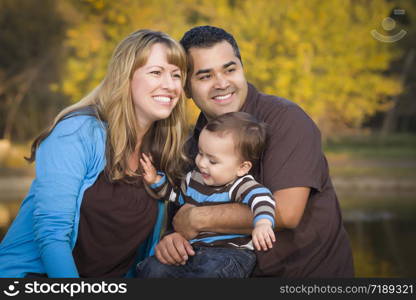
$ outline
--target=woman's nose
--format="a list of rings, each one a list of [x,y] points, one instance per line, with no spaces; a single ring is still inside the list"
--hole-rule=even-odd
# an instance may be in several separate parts
[[[162,77],[162,87],[168,90],[172,90],[176,88],[175,87],[174,81],[171,75],[166,73]]]

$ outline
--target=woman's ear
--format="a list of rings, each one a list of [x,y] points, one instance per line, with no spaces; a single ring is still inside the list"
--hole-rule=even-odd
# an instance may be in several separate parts
[[[246,175],[250,170],[252,167],[252,163],[249,161],[245,161],[241,163],[238,170],[237,175],[241,177],[242,176]]]

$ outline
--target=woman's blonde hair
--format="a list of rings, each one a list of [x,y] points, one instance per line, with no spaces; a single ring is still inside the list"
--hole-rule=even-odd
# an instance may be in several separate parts
[[[35,161],[35,153],[39,145],[50,133],[59,121],[67,117],[72,113],[93,106],[96,117],[107,122],[106,171],[111,180],[123,179],[129,170],[128,165],[129,158],[136,148],[138,132],[136,116],[131,91],[131,80],[135,71],[146,63],[153,45],[159,43],[165,44],[167,51],[167,58],[168,62],[180,68],[181,73],[182,87],[185,83],[187,66],[186,56],[181,45],[165,33],[148,30],[138,30],[125,38],[115,49],[109,64],[107,73],[103,81],[92,91],[78,102],[66,108],[57,115],[51,126],[38,136],[32,145],[30,161]],[[185,116],[185,97],[182,93],[177,104],[168,118],[156,121],[142,139],[139,154],[143,152],[151,154],[156,168],[165,172],[171,180],[181,179],[186,160],[183,150],[183,146],[187,132]]]

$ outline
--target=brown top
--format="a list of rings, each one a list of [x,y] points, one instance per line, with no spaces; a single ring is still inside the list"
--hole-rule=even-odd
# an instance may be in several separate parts
[[[73,255],[80,277],[110,278],[123,277],[134,262],[138,247],[150,233],[155,223],[157,214],[157,201],[153,199],[146,193],[141,180],[135,184],[130,184],[120,181],[111,184],[103,171],[93,185],[85,191],[81,208],[78,235],[76,244],[73,250]]]
[[[272,191],[293,187],[311,187],[311,192],[301,222],[295,229],[287,229],[277,232],[276,237],[277,241],[273,248],[267,252],[261,251],[257,253],[257,264],[253,276],[303,277],[354,277],[352,254],[347,234],[343,226],[341,213],[336,194],[331,182],[327,162],[321,148],[321,139],[319,130],[311,119],[298,105],[285,99],[260,93],[249,83],[247,98],[241,110],[251,114],[259,120],[267,123],[269,138],[266,149],[260,163],[254,171],[255,178]],[[191,156],[196,156],[198,135],[206,123],[206,118],[201,114],[198,120],[193,137],[188,145]],[[277,207],[280,200],[276,199]]]

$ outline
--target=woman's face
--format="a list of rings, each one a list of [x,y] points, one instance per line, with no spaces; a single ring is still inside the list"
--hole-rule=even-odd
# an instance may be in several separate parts
[[[168,117],[177,103],[183,91],[182,88],[181,71],[179,67],[168,63],[167,58],[167,47],[161,43],[156,43],[151,48],[150,55],[146,63],[135,71],[132,78],[131,85],[133,102],[137,119],[141,128],[148,128],[154,122]]]

